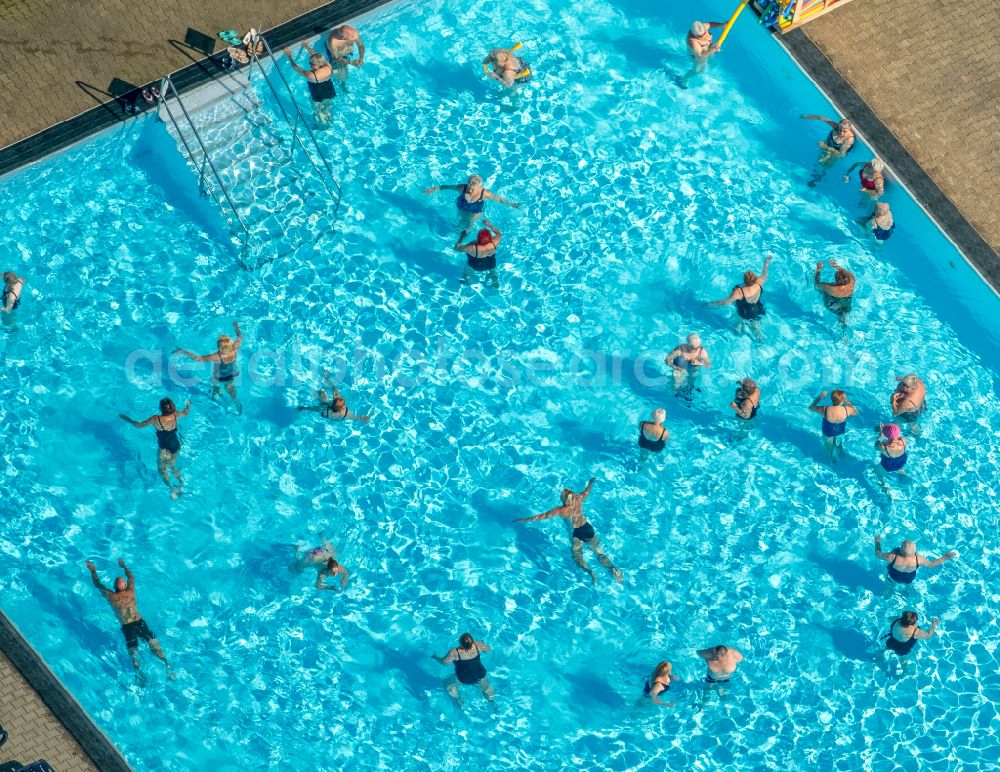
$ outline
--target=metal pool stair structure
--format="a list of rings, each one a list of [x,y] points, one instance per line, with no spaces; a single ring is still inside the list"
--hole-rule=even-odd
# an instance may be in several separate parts
[[[241,245],[240,265],[248,271],[282,256],[273,245],[298,243],[291,233],[309,219],[332,213],[329,223],[337,223],[343,191],[305,115],[299,107],[289,83],[275,63],[270,75],[260,56],[254,53],[248,66],[214,76],[210,82],[182,97],[169,75],[161,79],[158,115],[197,177],[200,196],[212,198]],[[252,86],[255,73],[266,85],[277,117],[273,117]],[[259,199],[286,201],[285,209],[268,210],[258,204],[257,191],[267,190]],[[306,175],[294,164],[300,153],[309,161]],[[256,37],[262,51],[273,60],[273,53],[263,37]]]

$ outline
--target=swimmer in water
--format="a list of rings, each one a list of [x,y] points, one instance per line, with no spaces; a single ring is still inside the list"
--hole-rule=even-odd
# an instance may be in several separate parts
[[[199,362],[214,362],[213,377],[212,400],[221,394],[220,384],[222,384],[231,398],[238,414],[242,413],[242,406],[237,397],[235,385],[235,380],[239,373],[236,367],[237,353],[242,343],[243,338],[238,323],[234,321],[233,326],[236,336],[235,340],[226,335],[220,335],[217,341],[217,351],[206,355],[197,355],[185,349],[176,349],[173,353],[182,355]]]
[[[738,664],[744,660],[743,655],[737,649],[723,645],[718,645],[698,651],[698,655],[707,662],[706,684],[728,683],[736,671]]]
[[[693,333],[687,336],[686,342],[678,345],[666,356],[665,363],[671,367],[673,374],[675,389],[684,396],[689,396],[693,386],[693,382],[700,367],[712,367],[707,350],[702,346],[700,336]]]
[[[866,220],[866,227],[870,229],[876,240],[885,241],[889,239],[896,228],[889,204],[884,202],[880,202],[875,205],[875,209],[870,218]]]
[[[954,550],[950,551],[936,560],[929,560],[918,554],[915,542],[908,540],[902,542],[900,546],[889,552],[882,552],[881,536],[876,535],[874,540],[875,554],[880,559],[888,561],[887,572],[890,579],[895,583],[908,585],[913,583],[919,567],[935,568],[947,561],[958,557],[959,553]]]
[[[763,337],[760,330],[760,320],[767,313],[762,300],[763,287],[767,279],[769,266],[774,257],[768,255],[764,262],[762,270],[759,276],[752,271],[746,271],[743,276],[743,284],[735,286],[727,297],[708,304],[712,306],[720,306],[734,304],[739,318],[738,330],[742,331],[744,322],[748,323],[751,330],[758,342],[763,342]]]
[[[761,391],[754,379],[747,377],[740,381],[737,387],[734,400],[730,404],[737,417],[743,421],[749,421],[755,418],[760,407]]]
[[[158,640],[137,610],[134,576],[123,560],[119,559],[118,564],[124,571],[126,578],[117,577],[114,582],[114,591],[110,590],[101,583],[93,563],[88,560],[85,564],[89,571],[94,585],[110,604],[119,622],[129,655],[141,680],[144,681],[140,666],[138,654],[140,638],[146,642],[154,655],[164,663],[168,676],[174,678],[170,666]]]
[[[919,434],[919,427],[917,421],[926,409],[926,386],[920,378],[913,374],[897,378],[898,384],[890,399],[890,403],[894,418],[900,422],[909,424],[914,434]]]
[[[809,407],[810,410],[819,414],[823,417],[822,426],[822,434],[830,454],[831,464],[835,463],[844,453],[842,439],[846,431],[847,420],[849,416],[859,415],[857,409],[851,404],[843,390],[835,389],[831,394],[832,405],[828,406],[819,406],[818,402],[828,394],[823,390],[813,401]]]
[[[298,66],[294,59],[290,48],[284,48],[284,52],[292,68],[306,79],[309,94],[314,106],[314,116],[316,124],[319,128],[327,128],[332,120],[332,107],[336,92],[332,79],[334,73],[334,69],[326,58],[312,48],[307,41],[303,40],[300,45],[310,54],[308,70]]]
[[[295,560],[294,568],[298,573],[309,567],[314,567],[320,570],[327,562],[331,558],[336,558],[336,551],[332,545],[328,540],[324,539],[321,545],[313,548],[307,552],[301,553],[301,547],[297,546]]]
[[[860,168],[859,174],[860,188],[861,192],[873,199],[879,198],[884,192],[885,180],[883,174],[885,163],[879,159],[873,159],[866,163],[856,163],[850,167],[844,177],[844,182],[848,183],[854,170]]]
[[[673,705],[673,703],[665,703],[660,698],[666,694],[670,689],[672,682],[680,681],[672,672],[672,666],[670,662],[666,661],[662,661],[657,665],[652,674],[646,681],[643,690],[644,696],[657,705]]]
[[[663,424],[666,417],[666,411],[660,407],[652,411],[650,421],[639,421],[639,429],[638,446],[642,449],[657,453],[663,450],[669,438],[669,431]]]
[[[489,54],[483,59],[482,66],[484,74],[509,88],[527,81],[530,77],[530,72],[524,59],[513,53],[513,49],[499,48],[490,49]]]
[[[295,410],[302,411],[319,412],[322,417],[335,422],[343,421],[349,419],[366,423],[370,421],[370,415],[357,415],[348,410],[345,400],[339,391],[330,381],[328,372],[324,371],[323,375],[325,384],[331,387],[333,396],[329,397],[324,389],[319,389],[317,393],[318,405],[310,406],[298,405]]]
[[[466,284],[477,274],[486,272],[491,284],[495,288],[499,286],[499,281],[495,270],[497,265],[496,259],[497,249],[502,238],[502,233],[487,220],[483,219],[482,224],[486,227],[478,231],[476,238],[464,245],[463,242],[469,231],[464,229],[459,235],[453,247],[454,250],[465,254],[467,266],[461,283]]]
[[[6,314],[10,314],[18,308],[20,303],[21,295],[24,285],[24,280],[11,271],[7,271],[3,273],[3,283],[2,298],[0,298],[0,312]]]
[[[900,617],[892,622],[888,634],[885,639],[886,643],[886,649],[894,653],[900,658],[908,656],[919,639],[930,639],[934,634],[939,622],[937,618],[933,619],[930,628],[925,631],[917,626],[917,613],[913,611],[904,611]]]
[[[705,70],[709,58],[720,50],[718,45],[713,43],[713,39],[710,29],[724,27],[725,22],[706,22],[694,21],[686,37],[686,45],[692,61],[692,67],[685,75],[679,78],[677,82],[682,88],[686,88],[691,77],[701,73]]]
[[[358,67],[364,65],[365,51],[365,46],[358,31],[349,25],[345,24],[331,30],[326,39],[326,47],[332,69],[332,77],[342,84],[346,82],[349,66]],[[351,58],[357,47],[357,58]]]
[[[847,317],[852,308],[852,298],[856,285],[856,279],[853,273],[842,267],[835,260],[829,260],[827,264],[835,270],[834,282],[830,283],[820,281],[823,268],[823,260],[817,263],[814,278],[814,284],[823,296],[826,307],[836,315],[842,325],[846,325]]]
[[[317,573],[317,577],[315,585],[316,589],[323,590],[333,590],[338,588],[325,584],[324,580],[328,578],[332,579],[339,575],[341,576],[340,589],[344,588],[348,580],[348,572],[335,558],[330,556]]]
[[[458,647],[450,649],[442,658],[431,654],[433,659],[443,665],[454,664],[455,673],[444,681],[448,693],[461,708],[464,704],[459,690],[459,684],[468,685],[476,685],[491,704],[494,700],[495,694],[487,676],[487,672],[481,661],[480,653],[493,651],[490,647],[481,641],[475,640],[470,633],[463,633],[460,637]]]
[[[898,425],[890,423],[879,426],[879,434],[875,444],[879,452],[879,474],[898,472],[901,476],[906,474],[904,467],[908,460],[907,445],[906,441],[902,436]],[[882,480],[883,490],[887,490],[884,480]]]
[[[823,177],[828,169],[835,161],[845,157],[855,143],[855,137],[851,122],[845,118],[835,121],[820,115],[804,114],[801,119],[822,121],[829,126],[830,130],[825,140],[819,141],[820,154],[817,163],[817,167],[808,183],[808,187],[815,187]]]
[[[137,428],[153,426],[155,430],[158,448],[158,472],[171,493],[171,497],[176,499],[183,493],[183,483],[181,475],[175,464],[181,447],[177,434],[178,426],[178,419],[185,417],[189,414],[191,403],[189,399],[183,411],[178,412],[172,400],[164,397],[159,403],[160,413],[140,422],[135,421],[123,413],[118,415],[121,419]],[[176,487],[172,484],[169,476],[171,471],[176,480]]]
[[[464,185],[440,185],[423,190],[424,194],[430,194],[443,190],[451,190],[460,192],[455,202],[461,226],[466,229],[470,228],[482,214],[487,200],[492,200],[516,209],[520,208],[519,204],[510,202],[495,194],[484,187],[482,177],[477,174],[472,174]]]
[[[532,522],[555,517],[562,517],[568,519],[573,527],[571,542],[572,555],[575,562],[590,575],[594,585],[598,582],[596,575],[583,558],[582,549],[584,544],[590,545],[601,565],[607,568],[617,582],[622,582],[623,575],[611,562],[601,548],[595,531],[582,512],[583,501],[589,496],[592,485],[596,478],[591,478],[582,493],[575,493],[566,487],[561,493],[561,505],[541,514],[525,518],[518,518],[513,522]]]

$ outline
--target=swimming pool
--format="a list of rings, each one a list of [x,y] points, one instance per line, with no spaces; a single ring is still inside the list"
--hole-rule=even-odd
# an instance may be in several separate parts
[[[749,18],[741,20],[711,72],[683,93],[673,86],[691,16],[725,18],[729,4],[675,12],[659,2],[537,2],[456,8],[436,2],[391,7],[362,24],[370,55],[337,103],[336,126],[325,138],[346,194],[336,225],[308,195],[313,170],[303,162],[274,169],[295,184],[253,187],[251,221],[291,223],[271,263],[246,273],[207,215],[185,206],[163,177],[145,124],[130,124],[2,181],[0,214],[8,263],[29,280],[15,330],[4,333],[1,413],[6,517],[0,562],[4,608],[136,768],[437,768],[748,768],[793,766],[889,768],[913,761],[979,767],[998,757],[994,546],[996,512],[998,302],[897,185],[888,195],[900,227],[884,248],[858,236],[851,219],[865,213],[834,170],[816,190],[805,186],[823,129],[797,116],[831,109]],[[450,197],[419,192],[475,172],[522,209],[487,208],[504,235],[499,288],[463,285]],[[883,496],[871,477],[874,432],[897,376],[913,370],[927,379],[932,405],[911,455],[912,483]],[[143,649],[148,686],[137,688],[114,620],[82,567],[91,558],[107,581],[120,554],[136,571],[139,607],[179,670],[171,682]],[[586,509],[626,582],[592,587],[571,561],[564,524],[510,522],[552,507],[563,484],[577,489],[598,477]],[[207,400],[206,365],[180,367],[203,378],[190,387],[156,373],[177,346],[207,353],[235,319],[244,327],[242,417]],[[495,648],[484,658],[498,696],[494,714],[471,692],[463,715],[451,708],[430,653],[443,653],[467,629]],[[181,427],[187,493],[173,502],[156,476],[153,433],[133,431],[116,414],[146,417],[163,394],[194,405]],[[732,311],[704,307],[773,252],[764,344],[734,333]],[[921,577],[906,596],[886,586],[870,538],[883,529],[935,556],[957,546],[963,557]],[[941,636],[920,645],[911,675],[896,680],[881,667],[876,641],[904,606],[942,619]],[[830,386],[845,386],[861,410],[836,470],[826,465],[809,401]],[[690,331],[700,332],[715,364],[692,404],[676,398],[659,378],[661,357]],[[838,259],[860,275],[852,320],[843,334],[810,287],[818,257]],[[515,104],[478,75],[483,50],[520,39],[537,75]],[[345,593],[316,593],[310,576],[288,571],[296,543],[311,547],[326,535],[353,574]],[[324,364],[337,373],[351,409],[373,414],[372,424],[330,425],[292,408],[310,399]],[[731,687],[704,692],[696,649],[719,642],[738,646],[748,657]],[[736,379],[754,374],[765,390],[759,427],[738,443],[727,406]],[[288,137],[279,122],[259,118],[231,158],[233,168],[258,169]],[[650,669],[666,657],[689,685],[662,711],[634,705]],[[634,424],[656,406],[665,406],[673,438],[664,456],[638,463]],[[295,189],[303,200],[277,201],[278,192]],[[263,92],[264,116],[278,113]]]

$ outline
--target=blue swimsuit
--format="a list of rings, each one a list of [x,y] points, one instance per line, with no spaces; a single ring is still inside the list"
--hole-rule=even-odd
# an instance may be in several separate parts
[[[845,434],[846,430],[846,417],[844,422],[836,423],[830,422],[827,418],[826,414],[827,408],[824,408],[822,423],[822,433],[824,437],[835,437]]]
[[[892,457],[885,455],[880,455],[880,463],[883,469],[888,472],[893,472],[900,471],[906,464],[908,456],[905,451],[903,454],[897,457]]]
[[[914,580],[916,576],[916,567],[913,571],[907,572],[901,571],[895,568],[894,564],[898,557],[898,555],[894,555],[887,568],[887,572],[890,578],[897,583],[906,584],[911,584]]]
[[[896,227],[894,222],[888,229],[882,229],[876,222],[873,229],[873,233],[876,239],[883,241],[889,239]]]
[[[478,199],[470,202],[466,197],[467,186],[463,186],[463,190],[456,199],[456,206],[460,211],[470,213],[482,213],[485,205],[484,197],[485,193],[485,188],[483,188]]]

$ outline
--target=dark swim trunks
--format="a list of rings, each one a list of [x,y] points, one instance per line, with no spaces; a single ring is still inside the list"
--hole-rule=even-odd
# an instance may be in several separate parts
[[[138,642],[140,638],[147,642],[156,638],[155,634],[148,627],[144,619],[140,619],[123,625],[121,629],[125,638],[127,649],[138,648]]]
[[[591,524],[588,521],[581,526],[574,528],[572,535],[575,538],[585,542],[591,540],[596,536],[596,532]]]

